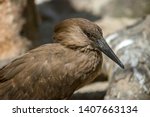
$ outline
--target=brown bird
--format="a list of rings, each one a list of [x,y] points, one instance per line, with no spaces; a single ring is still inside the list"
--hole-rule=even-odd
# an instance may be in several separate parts
[[[43,45],[37,48],[30,51],[24,55],[18,58],[7,65],[0,70],[0,99],[68,99],[72,95],[74,91],[85,85],[95,79],[100,73],[103,59],[102,58],[102,52],[112,59],[114,61],[123,68],[125,68],[121,62],[114,53],[108,45],[103,38],[101,28],[97,25],[88,20],[80,18],[71,18],[73,19],[68,19],[61,22],[55,27],[54,32],[53,38],[56,42],[55,43]]]

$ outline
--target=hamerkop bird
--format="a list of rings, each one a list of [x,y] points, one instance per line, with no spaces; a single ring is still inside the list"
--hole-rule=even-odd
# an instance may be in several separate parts
[[[123,68],[125,68],[121,62],[114,53],[108,45],[103,38],[101,28],[95,24],[88,20],[80,18],[71,18],[73,19],[68,19],[61,22],[55,27],[54,32],[53,39],[55,39],[55,43],[43,45],[30,51],[24,55],[18,58],[7,65],[0,70],[0,99],[68,99],[72,95],[74,91],[85,85],[95,79],[100,73],[103,59],[102,58],[102,52],[112,59],[114,61]]]

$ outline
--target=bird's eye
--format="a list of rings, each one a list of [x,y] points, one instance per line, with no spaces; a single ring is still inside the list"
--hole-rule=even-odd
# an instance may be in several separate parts
[[[89,37],[91,37],[91,34],[87,32],[86,35]]]
[[[95,36],[96,38],[95,34],[94,34],[90,32],[84,31],[84,32],[87,36],[89,39],[94,40],[95,40]]]
[[[95,36],[91,33],[87,32],[86,35],[90,38],[94,37]]]

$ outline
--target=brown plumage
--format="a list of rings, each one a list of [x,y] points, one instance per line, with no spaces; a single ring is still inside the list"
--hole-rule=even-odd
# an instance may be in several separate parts
[[[24,55],[18,58],[9,64],[4,67],[0,70],[0,99],[68,99],[73,93],[77,89],[81,87],[90,82],[99,75],[101,71],[102,61],[102,55],[101,51],[103,52],[122,67],[124,66],[122,64],[113,52],[109,47],[103,38],[101,28],[95,24],[85,19],[79,18],[73,18],[65,20],[58,24],[55,28],[53,37],[56,42],[52,44],[43,45],[37,48],[30,51]]]

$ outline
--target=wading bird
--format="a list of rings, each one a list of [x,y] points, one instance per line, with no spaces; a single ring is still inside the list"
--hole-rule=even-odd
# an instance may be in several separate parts
[[[4,67],[0,71],[0,99],[68,99],[72,95],[74,91],[87,84],[96,78],[100,73],[103,59],[102,58],[102,52],[105,54],[123,68],[125,68],[121,62],[108,45],[102,36],[102,32],[101,28],[97,25],[88,20],[80,18],[70,18],[72,19],[67,19],[61,22],[55,26],[53,37],[55,43],[43,45],[30,51],[27,53],[19,57]]]

